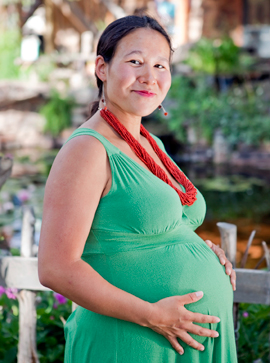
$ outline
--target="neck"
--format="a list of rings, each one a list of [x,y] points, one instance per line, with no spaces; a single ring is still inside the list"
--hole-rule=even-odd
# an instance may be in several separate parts
[[[136,140],[140,142],[141,138],[140,132],[141,120],[141,116],[136,115],[125,112],[124,112],[117,107],[111,104],[108,104],[107,107],[108,109],[119,121],[132,135]]]
[[[182,184],[185,189],[185,194],[178,188],[174,186],[168,177],[166,173],[154,160],[147,152],[142,146],[129,132],[125,127],[111,111],[107,109],[108,110],[101,110],[100,115],[128,144],[135,153],[147,166],[151,172],[164,181],[174,189],[178,194],[183,205],[192,205],[196,199],[196,195],[197,191],[196,189],[180,170],[160,148],[156,142],[145,128],[141,126],[141,131],[142,135],[146,138],[159,158],[163,163],[166,168],[175,179],[178,183]]]

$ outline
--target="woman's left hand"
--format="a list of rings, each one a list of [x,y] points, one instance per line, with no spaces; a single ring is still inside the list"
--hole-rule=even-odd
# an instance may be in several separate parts
[[[227,258],[224,251],[218,246],[213,243],[209,240],[205,240],[205,242],[213,251],[216,254],[219,259],[221,264],[225,266],[225,268],[226,274],[230,276],[231,283],[234,291],[236,290],[236,274],[233,268],[231,263]]]

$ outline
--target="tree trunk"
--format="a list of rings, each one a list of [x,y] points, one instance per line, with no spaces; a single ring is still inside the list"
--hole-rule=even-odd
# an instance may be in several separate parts
[[[53,36],[54,32],[53,13],[53,3],[49,0],[44,0],[45,12],[46,22],[45,41],[45,53],[48,54],[52,53],[54,50],[54,41]]]

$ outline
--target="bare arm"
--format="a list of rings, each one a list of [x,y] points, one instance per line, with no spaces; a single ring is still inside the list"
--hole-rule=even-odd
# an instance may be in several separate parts
[[[59,153],[52,167],[45,189],[44,207],[39,250],[39,277],[42,284],[74,301],[79,305],[91,311],[146,326],[165,336],[177,351],[184,351],[175,337],[179,337],[197,350],[204,347],[191,337],[187,331],[195,334],[214,337],[215,332],[193,324],[193,322],[210,323],[217,322],[217,317],[192,313],[185,309],[184,305],[199,300],[202,296],[197,296],[193,293],[188,295],[171,297],[152,304],[122,290],[112,285],[104,279],[88,264],[81,259],[82,252],[93,221],[94,216],[104,189],[110,177],[110,167],[106,152],[102,144],[93,137],[85,136],[79,136],[69,141]]]
[[[92,311],[145,325],[150,304],[132,295],[117,288],[106,281],[88,264],[80,258],[102,193],[111,174],[106,152],[102,144],[93,137],[81,136],[69,141],[59,153],[54,163],[46,185],[44,203],[44,208],[39,250],[39,276],[42,284],[62,294],[78,304]]]

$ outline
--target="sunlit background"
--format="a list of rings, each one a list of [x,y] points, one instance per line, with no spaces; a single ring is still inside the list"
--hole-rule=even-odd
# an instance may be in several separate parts
[[[22,220],[22,207],[27,204],[33,206],[36,215],[35,242],[38,245],[45,182],[56,154],[70,134],[88,118],[90,104],[97,96],[94,73],[95,50],[100,33],[113,20],[129,14],[148,14],[158,19],[171,36],[175,50],[172,63],[172,86],[163,104],[168,112],[167,118],[158,110],[143,120],[145,127],[162,139],[168,152],[201,191],[206,199],[207,211],[205,222],[197,231],[200,236],[219,244],[220,238],[216,222],[234,223],[238,229],[236,264],[240,265],[251,231],[256,230],[245,268],[267,268],[261,241],[270,245],[270,2],[266,0],[174,0],[169,1],[125,0],[22,0],[2,0],[0,4],[0,138],[1,158],[0,177],[3,185],[0,192],[0,255],[19,254]],[[63,362],[63,345],[62,322],[68,315],[70,304],[59,297],[42,293],[39,297],[37,339],[40,362]],[[239,362],[269,362],[269,307],[242,304],[240,308],[240,336],[238,342]],[[0,362],[15,362],[17,351],[18,308],[14,299],[2,289],[0,293]]]

